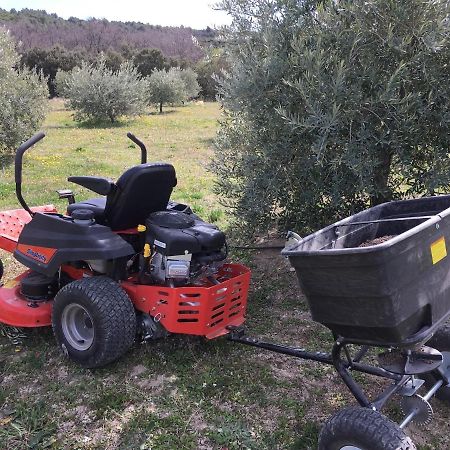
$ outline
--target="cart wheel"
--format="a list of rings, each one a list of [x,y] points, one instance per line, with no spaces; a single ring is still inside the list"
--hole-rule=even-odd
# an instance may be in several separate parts
[[[416,447],[411,440],[398,425],[380,413],[369,408],[357,407],[349,407],[338,412],[327,421],[322,429],[319,438],[318,450],[416,450]]]
[[[4,272],[4,268],[3,263],[0,259],[0,280],[2,279]]]
[[[450,321],[449,321],[437,330],[433,337],[425,344],[440,351],[443,355],[443,363],[446,368],[447,373],[450,373]],[[430,388],[438,381],[443,378],[438,370],[433,372],[424,374],[421,376],[425,381],[426,387]],[[439,389],[435,395],[435,397],[445,402],[450,403],[450,387],[444,386]]]
[[[129,297],[116,282],[106,277],[91,277],[71,282],[62,288],[55,297],[52,314],[52,322],[54,334],[58,344],[69,358],[87,368],[95,368],[103,366],[119,358],[132,346],[136,333],[136,318],[134,308]]]

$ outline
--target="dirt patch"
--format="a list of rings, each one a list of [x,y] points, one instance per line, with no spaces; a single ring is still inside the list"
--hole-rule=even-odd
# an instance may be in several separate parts
[[[192,429],[196,432],[200,432],[200,433],[209,428],[208,424],[202,414],[201,410],[197,408],[191,415],[187,421],[186,423],[186,427],[188,427]]]
[[[137,384],[140,388],[153,390],[157,392],[161,392],[166,386],[174,383],[177,379],[176,375],[168,376],[163,375],[159,375],[155,378],[150,378],[141,380]]]
[[[67,366],[62,366],[58,368],[56,373],[56,377],[58,381],[63,381],[68,379],[69,375],[68,371]]]
[[[130,372],[130,378],[136,378],[138,377],[147,371],[147,368],[143,365],[140,364],[133,367]]]

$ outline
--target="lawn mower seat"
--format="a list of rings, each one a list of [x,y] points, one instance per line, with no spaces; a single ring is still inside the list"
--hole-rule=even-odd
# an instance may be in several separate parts
[[[173,189],[177,183],[175,170],[172,165],[163,163],[153,163],[151,164],[142,164],[128,169],[111,188],[111,192],[105,197],[78,202],[68,206],[68,214],[71,215],[76,209],[87,209],[93,212],[97,223],[108,226],[114,231],[132,228],[144,222],[150,213],[166,209]]]

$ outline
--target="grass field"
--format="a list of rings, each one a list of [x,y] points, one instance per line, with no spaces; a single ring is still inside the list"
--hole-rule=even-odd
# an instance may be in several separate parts
[[[216,103],[207,103],[169,110],[164,114],[149,114],[138,119],[120,123],[106,128],[97,128],[86,126],[79,126],[71,119],[71,113],[64,108],[64,103],[60,100],[52,100],[48,117],[43,127],[47,137],[27,153],[24,162],[24,196],[30,204],[54,203],[61,207],[65,205],[64,201],[57,201],[55,190],[70,187],[77,193],[77,198],[84,199],[93,195],[89,191],[67,182],[67,177],[71,175],[101,175],[116,178],[127,168],[140,162],[140,149],[125,136],[129,130],[147,144],[149,161],[167,161],[173,164],[177,170],[178,185],[173,199],[189,202],[200,213],[211,215],[213,219],[221,216],[221,210],[217,209],[214,197],[211,193],[212,176],[205,170],[211,155],[211,144],[214,137],[220,112]],[[17,201],[15,197],[13,172],[10,168],[3,171],[0,183],[0,208],[16,207]]]
[[[229,343],[223,339],[207,342],[197,338],[174,336],[162,341],[136,346],[125,357],[108,367],[95,371],[83,370],[64,358],[56,347],[50,329],[25,333],[19,344],[4,335],[0,337],[0,449],[133,449],[160,450],[315,449],[320,426],[327,417],[340,408],[354,402],[331,368]],[[24,175],[24,197],[32,204],[54,203],[63,209],[64,203],[55,200],[55,189],[69,187],[66,178],[70,175],[100,175],[116,177],[126,168],[139,161],[139,151],[126,138],[126,132],[131,131],[148,143],[149,159],[169,161],[176,167],[179,183],[173,198],[189,203],[207,220],[226,226],[226,216],[212,192],[213,178],[205,169],[211,157],[211,146],[220,112],[217,104],[199,104],[170,110],[164,115],[151,114],[110,128],[90,128],[76,125],[60,101],[52,101],[48,118],[44,126],[48,138],[27,154]],[[305,301],[298,289],[295,276],[276,250],[232,255],[252,267],[253,277],[247,326],[251,334],[312,349],[330,349],[330,339],[325,329],[311,322]],[[448,417],[450,409],[438,401],[432,400],[437,413],[433,424],[422,430],[412,426],[408,431],[422,449],[450,449]],[[0,205],[2,209],[16,207],[12,167],[3,170],[0,182]],[[8,266],[7,277],[21,268],[2,252]],[[368,378],[362,383],[372,392],[380,385]],[[399,409],[394,405],[387,410],[394,419],[400,419]],[[89,197],[88,192],[73,185],[79,199]]]

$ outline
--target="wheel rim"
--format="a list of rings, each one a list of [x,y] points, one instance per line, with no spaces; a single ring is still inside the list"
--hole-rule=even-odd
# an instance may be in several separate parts
[[[81,305],[73,303],[65,307],[63,311],[61,320],[62,330],[66,339],[70,346],[79,351],[86,351],[91,347],[94,340],[94,332],[93,321],[87,310]]]
[[[348,445],[343,447],[339,450],[364,450],[360,448],[361,447],[349,446]]]

